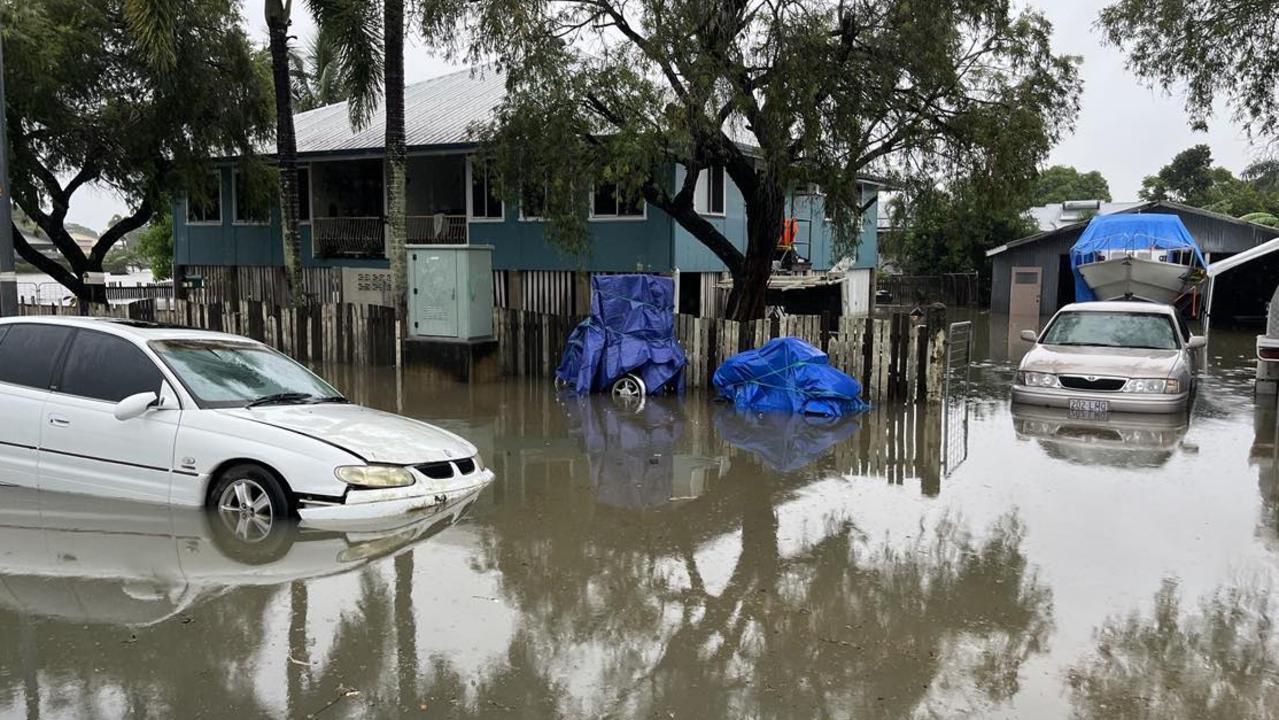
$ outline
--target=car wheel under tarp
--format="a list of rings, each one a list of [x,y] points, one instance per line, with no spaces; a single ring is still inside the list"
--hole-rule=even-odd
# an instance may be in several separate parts
[[[611,386],[610,394],[615,404],[620,407],[631,410],[638,410],[644,406],[647,390],[646,383],[637,375],[629,373],[617,379]]]

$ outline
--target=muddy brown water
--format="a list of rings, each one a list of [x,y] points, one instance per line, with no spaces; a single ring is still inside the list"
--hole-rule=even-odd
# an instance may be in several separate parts
[[[604,398],[560,398],[545,382],[457,386],[410,374],[398,394],[392,372],[326,371],[354,399],[456,429],[479,446],[498,480],[475,499],[389,533],[284,532],[258,548],[237,547],[201,514],[0,488],[0,718],[377,717],[472,718],[1226,718],[1273,717],[1279,705],[1279,644],[1271,625],[1279,595],[1279,489],[1275,413],[1252,401],[1249,334],[1217,332],[1196,405],[1188,420],[1121,419],[1089,423],[1008,406],[1014,345],[1005,326],[978,317],[978,356],[967,401],[931,408],[882,407],[849,421],[827,424],[737,414],[699,394],[650,400],[639,412],[621,411]]]

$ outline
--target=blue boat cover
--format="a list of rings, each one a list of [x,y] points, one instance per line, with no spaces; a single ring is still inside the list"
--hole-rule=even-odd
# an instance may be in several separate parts
[[[715,413],[714,422],[718,435],[727,443],[752,453],[765,465],[779,472],[789,472],[801,469],[815,462],[834,445],[851,437],[858,428],[857,422],[849,417],[822,417],[810,415],[748,412],[733,408],[723,407]]]
[[[1081,302],[1096,300],[1095,294],[1085,281],[1078,269],[1080,265],[1096,260],[1099,253],[1106,250],[1151,250],[1155,249],[1191,251],[1201,267],[1206,268],[1207,264],[1196,241],[1176,214],[1146,214],[1114,214],[1094,217],[1071,250],[1071,266],[1075,281],[1076,300]]]
[[[801,340],[790,336],[771,340],[760,348],[739,353],[725,361],[715,372],[712,382],[722,397],[732,400],[737,408],[764,411],[780,411],[833,417],[860,411],[867,407],[860,397],[861,387],[857,380],[829,365],[826,354]]]
[[[579,324],[569,336],[562,361],[556,371],[556,378],[580,394],[607,389],[618,379],[629,373],[639,375],[650,394],[668,390],[682,391],[686,357],[674,336],[674,281],[670,278],[648,275],[614,275],[592,277],[591,315]]]

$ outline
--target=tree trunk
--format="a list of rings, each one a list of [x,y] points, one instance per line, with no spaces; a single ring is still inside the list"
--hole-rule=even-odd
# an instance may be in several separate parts
[[[767,289],[772,270],[773,257],[781,234],[783,214],[785,209],[785,194],[783,186],[769,172],[760,178],[756,191],[746,198],[747,230],[747,249],[741,271],[733,273],[733,287],[728,299],[727,318],[739,321],[759,319],[765,315]]]
[[[387,173],[387,213],[385,250],[390,263],[391,275],[391,291],[396,310],[400,341],[404,339],[407,322],[406,301],[407,270],[406,265],[406,153],[404,119],[404,70],[403,61],[404,21],[404,0],[384,0],[385,104],[385,138]]]
[[[267,0],[266,12],[276,105],[276,140],[279,177],[279,199],[284,261],[290,301],[293,306],[299,306],[305,301],[301,278],[300,236],[298,222],[299,210],[296,137],[294,127],[287,32],[290,24],[289,9],[278,0]]]

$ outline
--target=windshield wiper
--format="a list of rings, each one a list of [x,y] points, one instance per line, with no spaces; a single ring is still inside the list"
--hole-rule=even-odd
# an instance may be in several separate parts
[[[260,397],[248,403],[245,407],[250,408],[268,404],[285,403],[293,403],[305,401],[311,399],[313,396],[307,393],[297,392],[283,392]]]
[[[334,396],[320,397],[312,397],[308,402],[315,404],[326,403],[349,404],[351,400],[339,395]]]

